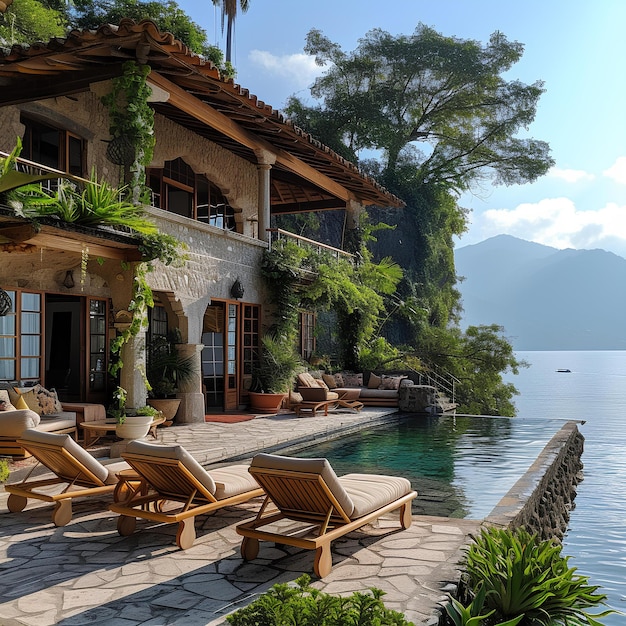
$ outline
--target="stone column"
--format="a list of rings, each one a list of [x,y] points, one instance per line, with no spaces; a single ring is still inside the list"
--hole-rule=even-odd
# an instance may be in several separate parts
[[[205,397],[202,391],[201,353],[203,348],[203,344],[178,344],[177,348],[182,358],[193,358],[195,366],[195,372],[187,382],[181,383],[177,396],[182,400],[176,416],[176,423],[203,423],[205,414]]]
[[[121,348],[121,358],[123,363],[123,367],[120,371],[120,386],[126,390],[127,394],[126,408],[138,408],[146,405],[147,393],[147,389],[145,379],[146,363],[145,354],[145,339],[146,335],[145,330],[141,329],[135,336],[130,338]]]
[[[263,241],[269,242],[269,234],[267,230],[270,226],[270,215],[271,211],[270,196],[270,170],[276,159],[275,155],[265,150],[255,150],[258,161],[257,167],[258,171],[258,238]]]

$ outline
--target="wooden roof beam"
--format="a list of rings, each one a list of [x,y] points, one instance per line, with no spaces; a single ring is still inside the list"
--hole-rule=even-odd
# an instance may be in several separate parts
[[[276,155],[276,162],[292,172],[345,201],[354,199],[354,195],[343,186],[331,179],[284,150],[278,149],[270,143],[255,136],[241,127],[226,116],[191,95],[185,90],[153,71],[149,75],[147,80],[170,94],[168,102],[172,105],[213,128],[231,139],[252,150],[266,150]]]

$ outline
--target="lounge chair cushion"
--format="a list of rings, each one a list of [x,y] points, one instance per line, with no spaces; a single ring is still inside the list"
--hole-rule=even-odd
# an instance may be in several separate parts
[[[248,465],[235,465],[222,467],[210,470],[210,474],[216,485],[215,497],[219,500],[237,495],[259,488],[257,483],[248,471]]]
[[[348,516],[352,517],[354,509],[354,504],[329,463],[326,458],[311,458],[311,459],[288,457],[262,453],[257,455],[252,459],[251,467],[255,467],[309,473],[319,474],[331,491],[339,504]]]
[[[62,412],[56,415],[42,415],[39,423],[37,427],[38,430],[46,432],[56,432],[60,430],[67,429],[76,428],[76,414],[72,412]]]
[[[58,434],[45,432],[33,429],[27,429],[22,435],[18,443],[28,443],[29,441],[57,446],[57,447],[66,449],[68,453],[81,463],[93,474],[105,484],[114,484],[117,480],[114,473],[112,473],[78,444],[67,434]],[[56,474],[61,477],[65,477],[62,471],[50,466],[49,468]]]
[[[40,416],[35,412],[29,409],[16,410],[10,411],[4,411],[0,413],[0,436],[7,437],[19,437],[23,434],[25,430],[37,427],[40,422]]]
[[[371,474],[362,474],[354,473],[339,477],[339,481],[354,504],[354,509],[350,518],[355,519],[361,517],[386,505],[411,492],[412,490],[410,481],[405,478],[392,476]]]
[[[337,400],[340,395],[336,392],[319,387],[300,387],[299,391],[304,401],[311,402],[319,402],[329,400]]]
[[[133,440],[128,444],[127,449],[128,453],[161,458],[174,459],[179,460],[194,477],[212,494],[216,495],[216,485],[212,477],[182,446],[177,444],[171,445],[166,445],[154,444],[138,440]]]

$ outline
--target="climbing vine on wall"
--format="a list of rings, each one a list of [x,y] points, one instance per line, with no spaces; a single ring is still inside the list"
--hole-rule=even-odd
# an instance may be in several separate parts
[[[346,365],[356,368],[358,358],[374,337],[379,321],[385,312],[385,295],[393,293],[402,275],[400,267],[386,259],[377,264],[372,262],[367,254],[362,255],[360,264],[356,265],[348,258],[337,258],[330,254],[299,246],[289,240],[281,240],[265,253],[262,263],[262,274],[269,289],[271,302],[275,305],[276,333],[285,336],[286,340],[293,341],[297,337],[299,309],[320,310],[337,310],[339,321],[349,327],[339,329],[338,336],[341,342],[340,352]]]
[[[147,192],[145,185],[145,168],[151,163],[154,149],[154,112],[148,103],[148,99],[151,94],[151,89],[146,81],[151,68],[146,65],[140,65],[133,61],[128,61],[123,64],[123,74],[113,79],[111,92],[102,97],[103,104],[108,107],[110,118],[110,133],[112,138],[107,151],[108,158],[116,164],[125,166],[125,183],[128,183],[133,203],[139,203]],[[126,181],[126,173],[130,179]]]

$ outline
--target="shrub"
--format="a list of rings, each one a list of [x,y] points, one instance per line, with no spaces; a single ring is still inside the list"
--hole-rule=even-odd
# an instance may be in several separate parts
[[[607,596],[597,592],[599,587],[590,585],[586,576],[576,574],[576,569],[568,565],[569,557],[561,556],[561,546],[551,541],[539,541],[537,537],[522,529],[511,530],[490,528],[482,530],[479,537],[474,537],[474,542],[467,550],[465,566],[471,602],[465,607],[459,601],[453,601],[445,608],[455,626],[475,624],[494,625],[526,624],[536,626],[574,625],[600,626],[598,619],[615,611],[609,610],[593,616],[586,610],[604,604]]]
[[[10,473],[8,459],[0,459],[0,483],[4,483],[8,480]]]
[[[233,626],[282,626],[288,624],[304,626],[414,626],[411,622],[406,621],[401,613],[385,608],[381,598],[384,594],[381,590],[372,588],[369,593],[355,593],[345,598],[331,595],[309,587],[310,577],[305,574],[296,580],[296,586],[285,584],[277,584],[251,604],[238,610],[225,618]]]

